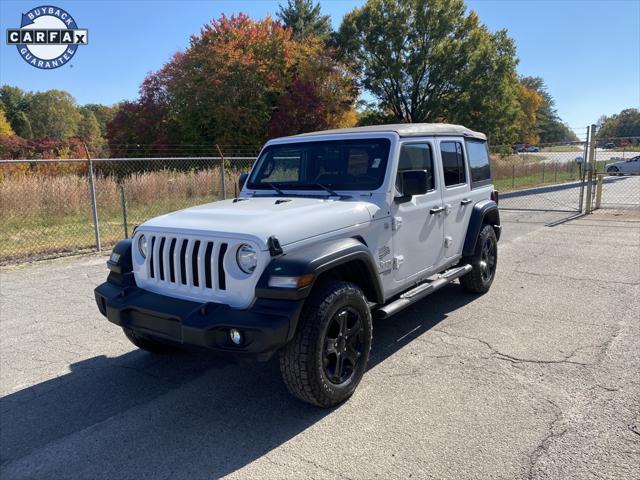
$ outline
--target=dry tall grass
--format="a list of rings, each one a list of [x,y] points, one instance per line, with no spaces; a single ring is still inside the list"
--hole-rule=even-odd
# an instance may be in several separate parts
[[[221,196],[220,170],[216,169],[206,169],[197,171],[179,172],[166,170],[133,174],[120,180],[113,176],[97,176],[95,180],[95,188],[98,206],[101,213],[120,213],[120,199],[119,184],[124,188],[127,204],[133,206],[143,206],[161,202],[173,201],[181,205],[190,199],[215,198]],[[90,205],[89,180],[87,176],[66,175],[62,176],[52,176],[33,174],[6,177],[0,183],[0,218],[33,217],[55,217],[72,215],[86,212]],[[226,173],[226,188],[228,197],[234,195],[237,181],[234,174]]]

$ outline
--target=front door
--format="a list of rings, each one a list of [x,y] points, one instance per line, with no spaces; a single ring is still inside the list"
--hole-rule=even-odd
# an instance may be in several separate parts
[[[442,192],[440,176],[437,164],[434,160],[434,147],[431,142],[423,141],[418,142],[414,141],[401,143],[398,172],[405,170],[427,170],[427,192],[401,201],[395,201],[392,206],[393,252],[394,256],[393,263],[395,282],[403,282],[413,278],[417,278],[434,267],[442,259],[443,251],[444,215],[437,210],[442,208]]]

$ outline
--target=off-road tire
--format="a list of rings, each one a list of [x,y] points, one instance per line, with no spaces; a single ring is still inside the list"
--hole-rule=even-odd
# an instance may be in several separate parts
[[[130,329],[123,327],[124,334],[136,347],[149,352],[157,354],[168,354],[173,353],[178,350],[178,347],[163,343],[148,336],[139,334]]]
[[[494,279],[496,270],[498,257],[497,252],[497,239],[494,228],[490,225],[485,224],[479,233],[475,248],[473,255],[463,258],[460,264],[471,264],[472,270],[468,273],[460,278],[460,283],[465,290],[475,293],[485,293],[489,290]],[[483,257],[483,248],[486,248],[487,242],[490,242],[490,246],[493,250],[494,260],[490,277],[488,279],[485,271],[484,273],[482,262],[487,262]]]
[[[315,286],[302,311],[295,336],[280,352],[280,368],[284,382],[292,395],[303,401],[325,408],[336,405],[346,400],[352,395],[365,373],[370,351],[372,338],[372,319],[367,301],[361,289],[352,283],[336,280],[331,280]],[[351,377],[342,384],[337,384],[331,381],[327,373],[326,346],[330,334],[329,329],[335,327],[336,318],[346,309],[358,315],[361,322],[362,330],[358,335],[360,351],[355,367],[351,369]]]

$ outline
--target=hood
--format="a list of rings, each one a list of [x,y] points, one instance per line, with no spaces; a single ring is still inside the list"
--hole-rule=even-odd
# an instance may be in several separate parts
[[[322,234],[346,228],[370,221],[377,207],[370,202],[337,200],[325,198],[279,197],[254,197],[244,198],[239,201],[229,200],[215,202],[171,213],[154,218],[141,225],[139,229],[163,232],[181,232],[233,238],[252,238],[260,243],[263,249],[267,249],[267,239],[271,236],[276,236],[282,246]]]

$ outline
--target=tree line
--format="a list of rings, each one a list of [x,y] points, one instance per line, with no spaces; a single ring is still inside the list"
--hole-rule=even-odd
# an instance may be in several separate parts
[[[111,106],[93,104],[80,107],[69,93],[59,90],[31,93],[9,85],[0,88],[0,146],[3,155],[14,156],[24,148],[42,148],[42,142],[57,140],[77,149],[79,139],[101,154],[116,156],[214,154],[214,144],[248,149],[257,147],[268,138],[330,128],[397,122],[455,122],[486,133],[493,145],[531,144],[576,141],[576,136],[558,117],[553,98],[541,77],[518,77],[516,45],[505,29],[492,33],[473,10],[469,12],[463,0],[371,0],[347,14],[335,32],[329,18],[313,0],[286,0],[274,18],[253,19],[243,13],[212,20],[190,38],[189,47],[173,55],[162,68],[149,74],[141,83],[138,98]]]

